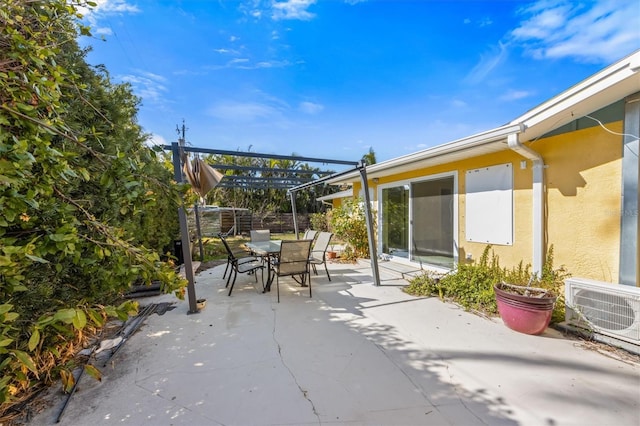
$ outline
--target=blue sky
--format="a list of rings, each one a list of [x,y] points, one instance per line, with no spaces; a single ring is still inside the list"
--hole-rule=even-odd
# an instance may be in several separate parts
[[[195,1],[99,0],[97,8],[85,13],[85,18],[92,26],[94,37],[81,39],[81,46],[93,46],[88,63],[105,65],[115,82],[129,82],[142,100],[138,120],[154,142],[163,144],[177,140],[176,126],[186,122],[188,143],[197,147],[358,161],[372,146],[379,162],[500,126],[636,50],[640,48],[640,2],[636,0],[582,1],[376,0],[203,0]]]

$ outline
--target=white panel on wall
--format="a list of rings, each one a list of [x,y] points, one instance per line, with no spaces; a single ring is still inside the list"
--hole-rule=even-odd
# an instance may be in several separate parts
[[[511,163],[498,165],[466,171],[466,241],[500,245],[513,245],[513,169]]]

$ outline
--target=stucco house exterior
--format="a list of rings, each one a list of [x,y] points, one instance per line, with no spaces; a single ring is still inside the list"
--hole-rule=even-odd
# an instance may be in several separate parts
[[[478,134],[366,167],[376,225],[378,254],[386,259],[445,270],[454,268],[458,262],[479,257],[489,243],[505,267],[529,262],[535,271],[541,270],[548,248],[554,246],[555,266],[564,265],[572,276],[615,285],[638,287],[638,136],[640,132],[640,51],[636,51],[504,125]],[[329,183],[352,186],[354,197],[361,193],[360,175],[354,172],[334,179]]]

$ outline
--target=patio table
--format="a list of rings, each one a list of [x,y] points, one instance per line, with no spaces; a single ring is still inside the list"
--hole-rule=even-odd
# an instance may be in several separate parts
[[[268,263],[269,263],[268,268],[267,281],[264,288],[263,292],[269,292],[274,276],[272,273],[271,263],[272,265],[271,259],[276,257],[280,252],[280,248],[282,240],[268,240],[270,241],[249,242],[244,244],[249,250],[256,255],[261,256],[267,257]]]

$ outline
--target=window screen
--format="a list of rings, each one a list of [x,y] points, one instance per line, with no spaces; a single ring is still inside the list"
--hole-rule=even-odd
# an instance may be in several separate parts
[[[466,171],[466,241],[500,245],[513,245],[513,173],[511,164],[503,164],[494,166]]]

